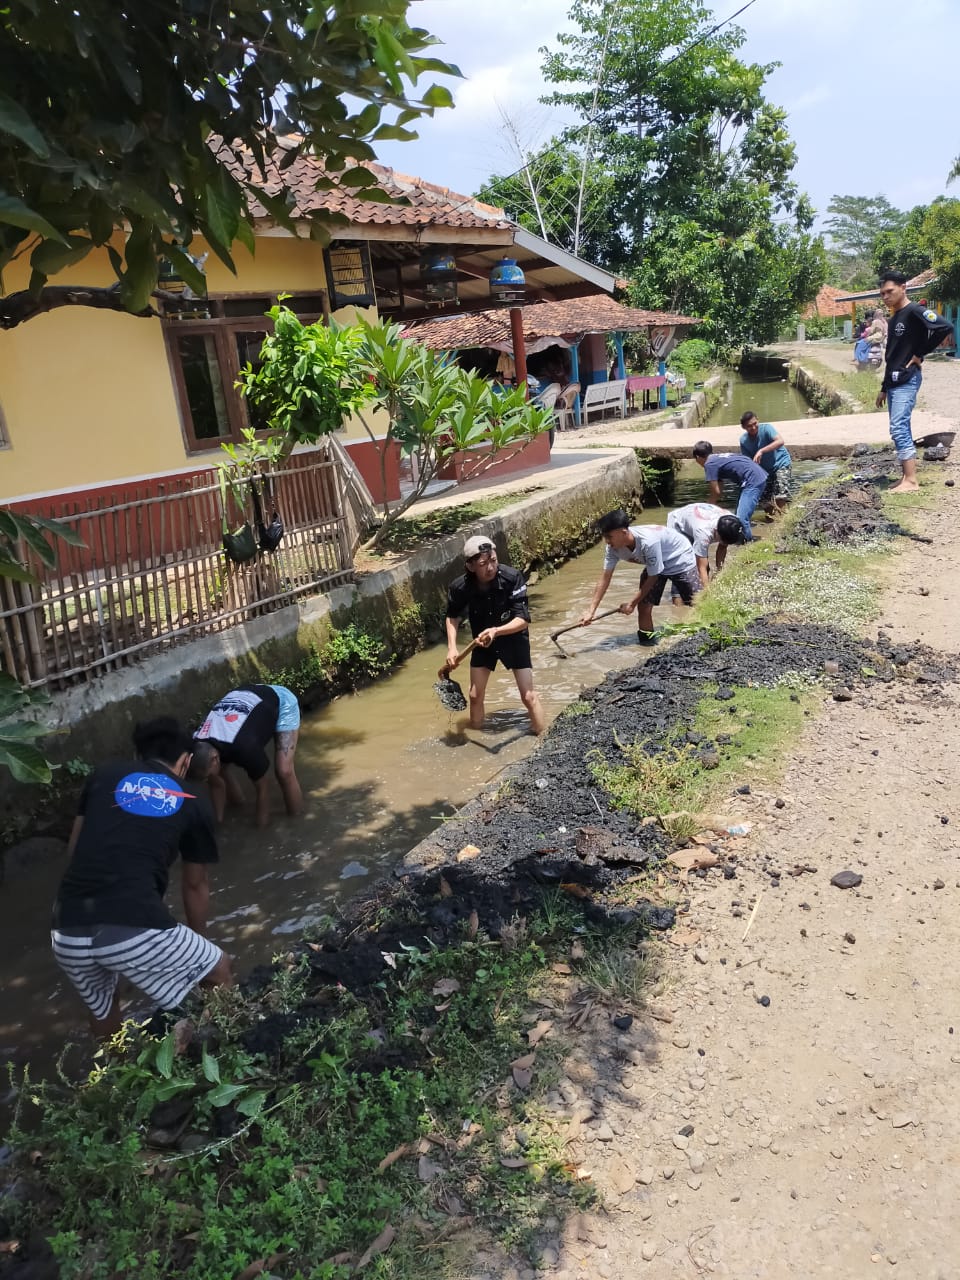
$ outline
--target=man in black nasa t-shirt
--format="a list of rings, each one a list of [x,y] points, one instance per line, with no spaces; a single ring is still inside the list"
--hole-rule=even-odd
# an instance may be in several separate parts
[[[192,738],[168,716],[137,725],[133,735],[137,758],[115,761],[97,768],[86,783],[68,846],[70,860],[55,901],[52,935],[53,950],[58,963],[87,1006],[94,1033],[104,1038],[120,1030],[122,1017],[118,994],[119,979],[124,977],[163,1009],[175,1009],[193,986],[231,984],[230,962],[224,952],[205,936],[209,901],[208,866],[219,861],[212,814],[207,800],[185,781],[191,758]],[[182,896],[186,924],[178,923],[164,902],[171,867],[178,857],[182,860]]]
[[[935,311],[908,300],[905,286],[907,277],[901,272],[892,270],[882,273],[880,284],[880,297],[891,313],[888,325],[884,378],[876,401],[878,409],[888,402],[891,434],[903,472],[902,479],[890,492],[916,491],[919,487],[916,477],[916,449],[912,436],[911,417],[922,380],[922,359],[953,333],[953,327]]]

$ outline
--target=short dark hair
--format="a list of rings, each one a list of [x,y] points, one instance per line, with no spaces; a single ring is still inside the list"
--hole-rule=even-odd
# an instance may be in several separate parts
[[[135,724],[132,737],[134,748],[138,757],[142,759],[154,758],[173,765],[183,754],[193,752],[193,742],[190,736],[174,717],[163,716]]]
[[[745,427],[750,420],[757,419],[757,415],[752,409],[743,413],[740,420],[740,425]]]
[[[190,778],[201,780],[206,779],[214,762],[214,758],[219,754],[217,749],[210,741],[199,739],[192,739],[192,750],[193,756],[188,774]]]
[[[907,277],[905,273],[897,269],[889,269],[881,273],[879,279],[879,283],[891,282],[898,285],[902,286],[907,283]]]
[[[728,514],[720,518],[717,525],[717,534],[720,541],[726,545],[741,544],[744,540],[744,531],[742,522],[736,515]]]
[[[599,533],[605,535],[615,530],[629,528],[630,524],[630,516],[624,509],[618,508],[600,517],[597,521],[596,526]]]
[[[694,445],[692,451],[693,458],[707,458],[713,451],[713,446],[709,441],[701,440]]]

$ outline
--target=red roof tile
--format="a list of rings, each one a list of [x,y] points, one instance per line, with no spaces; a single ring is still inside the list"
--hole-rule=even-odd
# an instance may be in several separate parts
[[[702,322],[698,318],[666,312],[648,311],[628,307],[605,295],[592,295],[585,297],[525,306],[522,310],[525,340],[529,343],[548,337],[564,337],[577,339],[587,333],[630,332],[653,326],[672,326],[691,327]],[[404,331],[406,335],[436,350],[479,347],[510,341],[509,311],[505,308],[493,309],[415,321]]]
[[[846,291],[825,284],[818,292],[814,301],[806,306],[802,313],[805,318],[814,315],[825,317],[845,317],[849,315],[849,304],[837,302],[837,299],[843,296]]]
[[[497,229],[507,230],[515,226],[503,210],[421,179],[403,174],[376,163],[367,163],[363,166],[375,176],[379,187],[398,203],[384,203],[363,199],[362,189],[339,187],[317,190],[317,180],[337,180],[337,175],[328,173],[317,158],[301,154],[283,173],[283,180],[295,197],[294,218],[321,211],[343,214],[352,224],[423,227],[432,224],[450,227]],[[269,195],[278,195],[282,184],[278,164],[272,157],[268,159],[265,182],[251,154],[215,143],[216,148],[229,167],[252,185],[262,189]],[[269,218],[268,212],[254,197],[250,205],[256,218]]]

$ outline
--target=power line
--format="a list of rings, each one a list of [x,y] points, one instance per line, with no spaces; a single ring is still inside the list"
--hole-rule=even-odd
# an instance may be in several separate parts
[[[733,21],[755,4],[758,0],[748,0],[738,10],[703,33],[665,61],[658,65],[654,73],[642,88],[646,89],[653,83],[658,75]],[[508,181],[523,174],[528,165],[524,164],[514,171],[505,175],[497,175],[496,180],[502,182]],[[540,159],[565,146],[565,139],[561,139],[539,153],[535,158]],[[470,196],[446,212],[455,212],[474,201],[476,197]],[[586,122],[586,127],[591,128],[599,109],[598,105]],[[434,218],[424,225],[430,225]]]

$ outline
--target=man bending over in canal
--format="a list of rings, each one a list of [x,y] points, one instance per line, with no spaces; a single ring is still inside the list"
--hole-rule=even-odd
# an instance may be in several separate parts
[[[581,626],[590,624],[608,588],[617,564],[622,561],[644,564],[637,594],[620,608],[621,613],[630,614],[636,607],[638,614],[638,643],[645,645],[656,645],[652,614],[653,606],[659,604],[668,580],[684,604],[692,606],[694,594],[702,587],[691,542],[676,529],[658,525],[632,525],[625,510],[617,509],[599,518],[597,527],[606,545],[603,569],[588,610],[579,618]]]
[[[265,749],[272,738],[274,744],[274,771],[281,790],[288,815],[297,816],[303,809],[302,791],[295,771],[294,762],[300,724],[300,709],[296,696],[284,686],[249,684],[230,691],[213,707],[196,733],[191,777],[207,780],[217,820],[222,822],[229,790],[231,802],[244,804],[243,795],[227,766],[237,765],[246,772],[256,788],[256,820],[259,828],[266,827],[269,817],[269,762]]]
[[[743,527],[745,541],[752,540],[751,518],[764,493],[767,482],[767,474],[762,467],[750,459],[739,454],[715,454],[710,441],[702,440],[694,445],[692,453],[693,459],[704,468],[705,476],[710,484],[711,495],[715,502],[721,498],[721,482],[725,480],[737,486],[740,491],[736,514]]]
[[[791,500],[792,468],[792,458],[781,436],[770,423],[760,423],[754,411],[748,411],[741,416],[741,426],[745,429],[740,439],[740,454],[759,464],[767,474],[766,486],[762,498],[765,509],[781,514]]]
[[[54,905],[52,944],[55,958],[86,1004],[95,1034],[106,1039],[121,1029],[118,978],[125,978],[164,1009],[175,1009],[195,985],[231,985],[230,963],[224,952],[205,937],[209,898],[208,865],[219,860],[210,803],[185,784],[193,750],[190,737],[173,719],[164,717],[137,725],[133,736],[137,757],[98,767],[85,785],[68,846],[70,861]],[[187,925],[178,923],[164,903],[170,868],[179,855],[182,859],[182,896]]]
[[[456,579],[449,588],[446,617],[447,663],[439,672],[441,678],[446,677],[458,656],[457,631],[464,616],[468,617],[472,636],[479,642],[471,655],[469,703],[470,725],[481,729],[485,716],[484,698],[489,677],[499,661],[512,672],[533,732],[539,735],[546,725],[540,697],[534,689],[529,634],[529,613],[526,584],[520,570],[499,565],[495,546],[489,538],[474,535],[464,545],[465,573]]]
[[[683,534],[692,545],[701,586],[706,589],[709,578],[709,548],[714,542],[718,543],[716,554],[716,571],[724,566],[728,546],[742,543],[744,539],[743,527],[739,519],[722,508],[708,503],[694,503],[674,510],[667,515],[667,527]]]

